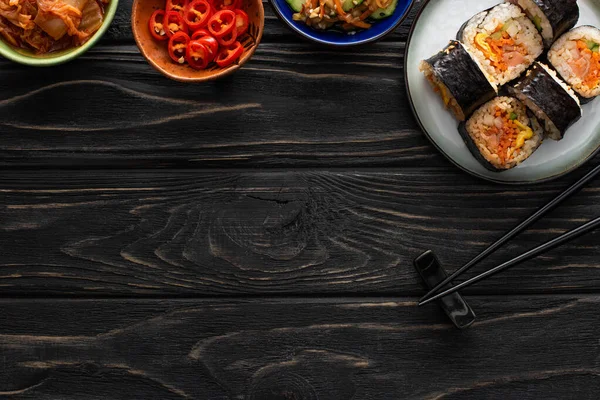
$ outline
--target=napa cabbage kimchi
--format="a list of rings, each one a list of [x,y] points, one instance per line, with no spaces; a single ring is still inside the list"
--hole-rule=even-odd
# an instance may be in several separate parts
[[[11,45],[17,47],[30,50],[37,54],[42,54],[65,49],[82,45],[94,35],[102,25],[104,18],[104,9],[109,0],[0,0],[0,38]]]

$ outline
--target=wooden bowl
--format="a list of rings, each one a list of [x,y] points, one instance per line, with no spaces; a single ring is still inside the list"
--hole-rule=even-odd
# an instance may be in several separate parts
[[[165,0],[134,0],[132,8],[132,30],[136,43],[142,54],[154,68],[170,79],[183,82],[201,82],[218,79],[230,74],[238,69],[251,58],[262,37],[264,28],[264,10],[262,0],[243,0],[242,8],[249,16],[249,28],[240,41],[244,48],[244,52],[237,63],[222,69],[213,62],[204,70],[194,70],[186,64],[182,65],[174,63],[169,56],[167,48],[167,41],[157,41],[152,37],[147,24],[154,11],[165,7]]]

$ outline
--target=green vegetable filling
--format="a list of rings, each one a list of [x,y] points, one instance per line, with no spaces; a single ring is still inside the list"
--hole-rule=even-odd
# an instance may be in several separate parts
[[[600,48],[600,44],[596,43],[593,41],[587,40],[586,42],[587,48],[594,52],[599,52]]]
[[[518,116],[516,113],[512,112],[509,115],[509,119],[511,120],[515,120],[519,117]]]
[[[503,33],[502,31],[497,31],[499,32],[496,32],[491,35],[490,34],[490,38],[494,40],[498,40],[502,39]]]
[[[541,17],[540,16],[536,16],[533,18],[533,22],[535,26],[539,32],[542,32],[541,19]]]

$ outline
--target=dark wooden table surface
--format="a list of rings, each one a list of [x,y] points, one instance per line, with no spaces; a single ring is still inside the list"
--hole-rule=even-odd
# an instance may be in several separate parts
[[[403,56],[410,20],[382,42],[364,47],[337,52],[300,41],[278,21],[267,4],[265,36],[252,61],[232,77],[215,83],[189,86],[164,79],[144,61],[133,42],[129,24],[131,0],[121,0],[116,20],[98,46],[75,62],[56,68],[32,69],[1,60],[0,64],[0,399],[251,399],[255,400],[496,399],[599,399],[600,388],[600,233],[592,234],[464,291],[480,320],[468,330],[458,332],[435,304],[420,309],[414,304],[423,290],[410,262],[425,249],[434,249],[448,270],[454,270],[587,171],[596,161],[567,177],[539,186],[515,187],[487,183],[463,173],[442,157],[420,132],[409,109],[403,78]],[[484,264],[489,267],[600,214],[600,182],[596,182]]]

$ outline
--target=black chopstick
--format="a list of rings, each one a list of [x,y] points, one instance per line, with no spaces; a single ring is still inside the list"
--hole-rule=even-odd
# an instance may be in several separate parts
[[[555,208],[561,203],[586,185],[600,173],[600,164],[593,170],[546,205],[540,209],[482,252],[462,267],[453,273],[441,282],[420,299],[419,306],[428,303],[430,298],[453,280],[491,254],[504,244],[516,236],[531,225],[537,221],[543,216]]]
[[[483,279],[498,273],[522,262],[528,260],[578,237],[595,229],[600,226],[600,217],[591,221],[562,235],[547,242],[517,257],[468,280],[461,283],[447,290],[437,294],[418,304],[425,304],[453,293],[456,291],[471,285]]]

